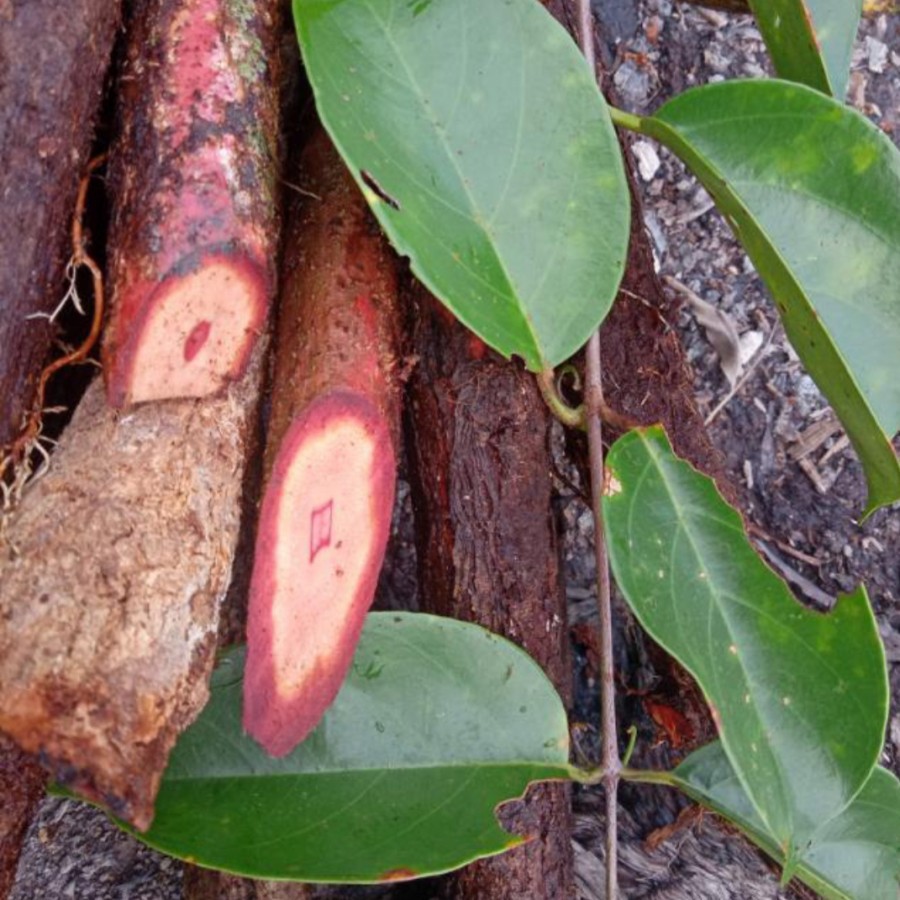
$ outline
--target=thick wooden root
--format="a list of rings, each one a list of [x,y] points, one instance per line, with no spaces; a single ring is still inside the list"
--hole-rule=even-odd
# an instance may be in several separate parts
[[[389,534],[393,504],[398,420],[396,365],[397,300],[393,257],[370,217],[365,202],[324,133],[317,134],[303,155],[299,179],[310,194],[292,218],[285,250],[285,276],[277,334],[276,365],[266,457],[267,478],[258,531],[250,596],[244,702],[244,727],[274,756],[286,754],[313,729],[336,695],[350,665],[366,613],[372,601]]]
[[[539,662],[564,698],[572,691],[565,596],[561,586],[551,502],[551,463],[548,450],[549,415],[532,376],[498,357],[442,311],[424,289],[415,288],[414,349],[418,362],[410,380],[412,407],[409,434],[421,601],[426,610],[478,623],[517,642]],[[570,841],[571,818],[568,786],[551,784],[533,787],[525,801],[505,805],[502,812],[505,823],[533,840],[501,856],[476,863],[443,881],[442,896],[486,900],[526,897],[536,900],[559,900],[573,896],[573,862]]]
[[[253,4],[250,12],[225,0],[156,0],[135,6],[129,25],[126,62],[120,83],[119,132],[111,158],[110,175],[116,206],[110,241],[112,313],[103,350],[109,400],[113,406],[177,397],[199,397],[213,394],[243,373],[267,316],[277,244],[275,213],[275,161],[277,157],[277,48],[280,4],[275,0]]]
[[[8,522],[0,568],[0,729],[44,762],[56,779],[142,828],[149,826],[156,791],[174,740],[204,706],[215,647],[219,602],[227,588],[240,518],[242,473],[258,397],[261,363],[258,353],[247,378],[215,401],[180,401],[144,406],[121,418],[107,407],[100,381],[93,383],[62,438],[49,473],[36,483]]]

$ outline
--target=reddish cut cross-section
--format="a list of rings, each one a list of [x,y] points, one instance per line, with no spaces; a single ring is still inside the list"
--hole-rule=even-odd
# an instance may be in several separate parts
[[[351,663],[366,612],[371,604],[388,538],[394,497],[395,457],[389,429],[376,407],[361,396],[338,390],[315,399],[289,428],[278,452],[262,506],[251,585],[244,711],[244,728],[274,756],[284,755],[308,734],[336,696]]]

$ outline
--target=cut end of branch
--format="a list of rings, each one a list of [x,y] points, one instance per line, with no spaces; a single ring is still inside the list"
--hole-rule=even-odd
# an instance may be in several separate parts
[[[396,466],[389,426],[373,403],[359,395],[337,390],[314,400],[288,429],[275,462],[262,505],[250,595],[247,661],[244,690],[244,727],[273,757],[286,755],[311,732],[336,696],[350,666],[367,611],[372,601],[390,530]]]
[[[264,326],[267,304],[266,278],[259,266],[245,255],[218,253],[204,255],[196,265],[169,274],[139,306],[137,327],[124,322],[124,314],[111,325],[112,335],[106,352],[107,390],[109,403],[117,409],[131,404],[155,400],[209,396],[215,394],[244,373],[255,341]],[[123,308],[136,307],[126,298],[122,298]],[[130,335],[121,344],[117,334]]]

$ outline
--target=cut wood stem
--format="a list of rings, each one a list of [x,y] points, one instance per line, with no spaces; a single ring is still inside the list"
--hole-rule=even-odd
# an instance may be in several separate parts
[[[595,331],[588,342],[585,355],[585,406],[588,441],[592,507],[595,525],[595,546],[599,621],[601,731],[603,784],[605,791],[606,823],[606,900],[615,900],[618,894],[617,883],[617,791],[621,765],[618,754],[613,657],[612,618],[609,566],[602,511],[602,495],[604,476],[601,411],[605,408],[602,385],[602,373],[599,331]],[[592,72],[596,72],[592,16],[589,0],[578,0],[580,46]]]
[[[261,507],[249,601],[247,662],[244,685],[244,726],[272,756],[284,756],[311,732],[337,694],[348,671],[375,589],[390,532],[399,430],[398,332],[399,316],[394,256],[371,218],[364,199],[324,131],[319,131],[304,150],[298,176],[307,195],[289,218],[284,255],[284,279],[277,330],[276,360],[265,461],[266,485]]]
[[[115,202],[111,225],[109,273],[110,312],[104,338],[103,358],[109,403],[117,408],[152,400],[215,395],[244,374],[255,343],[264,328],[275,276],[271,248],[276,185],[272,160],[277,157],[278,33],[281,5],[275,0],[249,4],[212,0],[162,0],[134,6],[126,31],[123,69],[118,88],[118,135],[111,154],[109,180]]]

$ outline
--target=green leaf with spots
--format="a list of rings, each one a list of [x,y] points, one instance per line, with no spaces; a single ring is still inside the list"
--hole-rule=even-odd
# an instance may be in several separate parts
[[[839,900],[896,900],[900,893],[900,781],[890,772],[880,767],[875,769],[861,790],[846,809],[818,829],[799,859],[795,875],[824,897]],[[693,753],[674,772],[674,783],[695,800],[733,822],[778,863],[785,863],[776,843],[753,807],[719,743],[715,742]]]
[[[398,252],[409,256],[414,273],[464,323],[504,356],[519,355],[533,372],[560,363],[579,349],[606,315],[623,273],[629,233],[629,198],[621,154],[605,103],[590,69],[567,34],[535,0],[351,0],[293,0],[297,32],[320,117]]]
[[[335,702],[311,736],[286,758],[272,759],[244,733],[241,724],[242,649],[226,655],[213,675],[211,700],[196,722],[183,734],[173,751],[157,801],[151,830],[135,836],[163,852],[207,866],[253,877],[320,882],[371,882],[443,872],[520,844],[524,840],[506,833],[495,820],[496,805],[522,794],[532,780],[568,777],[568,727],[563,704],[538,665],[516,646],[474,625],[426,615],[375,613],[368,617],[350,674]]]
[[[609,553],[616,580],[643,627],[693,674],[711,705],[725,751],[750,800],[785,857],[793,860],[822,823],[840,813],[860,790],[877,762],[887,718],[888,689],[884,654],[864,587],[843,598],[827,616],[804,608],[754,551],[744,532],[740,515],[722,499],[713,482],[674,455],[662,430],[657,428],[628,433],[610,452],[603,510],[609,532]]]
[[[690,166],[713,196],[772,293],[791,343],[839,416],[864,466],[869,490],[867,512],[900,499],[900,464],[889,440],[900,428],[900,379],[897,365],[900,329],[900,153],[884,134],[858,113],[803,85],[771,80],[722,83],[685,92],[639,123],[640,130],[666,144]]]
[[[853,46],[863,6],[863,0],[749,0],[778,74],[781,78],[805,84],[842,101],[846,94]]]

